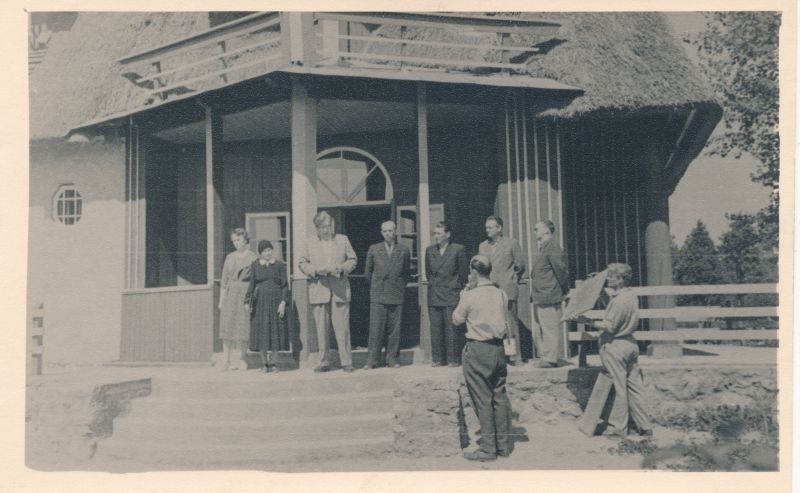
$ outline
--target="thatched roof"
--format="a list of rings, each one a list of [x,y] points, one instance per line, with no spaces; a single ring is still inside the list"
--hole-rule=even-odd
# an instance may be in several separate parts
[[[558,13],[538,14],[537,17],[563,19],[563,23],[556,37],[567,41],[555,47],[545,56],[533,58],[527,66],[531,75],[555,79],[563,83],[580,87],[585,90],[584,95],[576,99],[568,106],[555,113],[564,117],[604,110],[633,110],[649,107],[664,107],[713,102],[711,89],[696,67],[687,56],[676,35],[663,14],[647,12],[627,13]]]
[[[78,124],[91,119],[141,105],[145,98],[141,90],[122,77],[116,60],[132,52],[158,46],[177,38],[206,30],[209,26],[208,14],[204,12],[192,13],[80,13],[70,31],[56,33],[50,42],[48,54],[30,77],[30,139],[63,137]]]
[[[556,36],[561,42],[544,54],[533,57],[528,63],[528,76],[552,79],[566,85],[583,89],[584,93],[565,107],[544,113],[555,116],[570,117],[605,111],[634,111],[644,108],[676,107],[712,102],[711,92],[687,56],[663,15],[656,13],[524,13],[516,16],[558,20],[562,24]],[[64,38],[51,42],[51,51],[31,79],[31,138],[60,137],[81,123],[107,115],[133,110],[144,103],[146,94],[121,76],[122,69],[115,60],[133,52],[157,46],[208,28],[208,13],[81,13],[71,32],[59,34]],[[431,40],[431,34],[421,31],[415,35]],[[497,54],[485,54],[487,59]]]

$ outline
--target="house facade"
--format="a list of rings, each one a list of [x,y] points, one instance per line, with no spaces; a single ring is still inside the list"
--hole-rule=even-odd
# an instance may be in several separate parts
[[[207,361],[219,347],[216,308],[223,257],[232,249],[228,237],[232,228],[246,227],[254,241],[270,239],[289,266],[297,357],[302,360],[318,349],[307,300],[307,280],[297,266],[318,209],[333,215],[337,232],[348,235],[360,260],[354,273],[351,333],[354,346],[367,346],[368,287],[362,273],[368,245],[380,241],[379,224],[388,218],[397,221],[401,241],[410,246],[418,280],[407,286],[402,345],[429,353],[425,268],[418,255],[429,245],[432,225],[445,219],[454,227],[453,239],[475,254],[487,215],[499,215],[506,221],[505,233],[521,242],[530,264],[536,248],[532,225],[547,217],[557,225],[557,239],[568,254],[572,279],[581,279],[615,261],[629,262],[639,285],[670,284],[668,197],[720,118],[721,113],[660,15],[643,13],[484,15],[412,13],[245,13],[219,24],[201,14],[164,14],[128,20],[128,46],[93,58],[110,75],[96,87],[104,102],[67,127],[65,139],[31,140],[31,212],[47,219],[31,223],[30,301],[41,299],[47,309],[64,302],[82,314],[62,336],[79,342],[102,340],[104,358],[128,361]],[[39,244],[56,226],[85,243],[62,238],[69,271],[58,271]],[[46,287],[49,269],[62,284],[74,272],[82,272],[82,283],[62,292]],[[84,37],[109,14],[94,14],[70,34]],[[520,323],[531,328],[531,305],[520,302]],[[649,306],[669,306],[670,298],[652,298]],[[527,282],[522,282],[522,299],[527,299]]]

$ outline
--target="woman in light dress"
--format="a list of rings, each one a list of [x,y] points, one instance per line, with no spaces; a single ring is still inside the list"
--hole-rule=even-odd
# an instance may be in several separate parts
[[[251,265],[259,257],[248,248],[249,244],[249,236],[243,228],[237,228],[232,231],[230,238],[236,250],[227,255],[223,266],[219,307],[220,311],[220,337],[223,343],[224,359],[220,366],[220,370],[244,370],[248,368],[245,358],[250,336],[250,313],[245,303],[245,299],[249,285]]]

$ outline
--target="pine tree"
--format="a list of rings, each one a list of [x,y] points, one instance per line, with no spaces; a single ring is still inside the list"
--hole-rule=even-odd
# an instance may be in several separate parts
[[[711,238],[705,224],[699,219],[696,225],[687,237],[683,245],[677,252],[674,263],[674,278],[676,283],[682,285],[717,284],[724,282],[719,253]],[[718,303],[718,297],[712,296],[693,295],[689,296],[679,296],[678,301],[679,305],[712,305]]]

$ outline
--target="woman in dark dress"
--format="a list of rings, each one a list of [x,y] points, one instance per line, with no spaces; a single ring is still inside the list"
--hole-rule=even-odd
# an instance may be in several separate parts
[[[253,262],[251,269],[250,282],[244,302],[250,307],[252,315],[251,330],[252,339],[258,341],[265,372],[277,372],[276,360],[278,350],[289,350],[289,341],[288,330],[285,318],[285,313],[288,300],[288,278],[285,264],[275,259],[272,242],[263,239],[258,245],[259,259]]]

